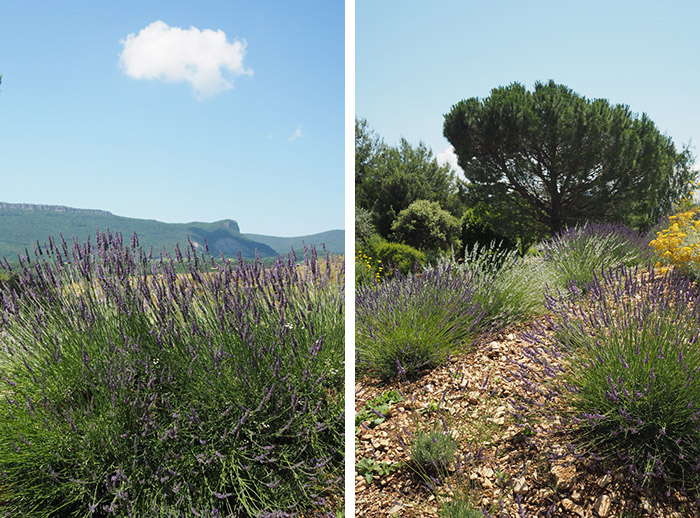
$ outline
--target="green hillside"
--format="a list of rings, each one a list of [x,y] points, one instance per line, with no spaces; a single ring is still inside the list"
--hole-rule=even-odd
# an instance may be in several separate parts
[[[133,233],[137,233],[141,246],[146,250],[151,246],[155,252],[165,249],[171,252],[176,243],[185,246],[189,237],[196,246],[203,251],[205,238],[211,254],[235,257],[239,251],[246,258],[255,257],[256,250],[261,258],[285,254],[293,245],[286,246],[287,242],[296,244],[295,238],[278,238],[260,235],[260,240],[241,234],[237,222],[233,220],[226,220],[210,223],[195,222],[180,224],[165,223],[154,220],[147,220],[117,216],[106,211],[68,208],[60,206],[0,203],[0,257],[5,256],[11,261],[17,257],[18,252],[24,253],[25,247],[31,254],[33,244],[38,241],[42,244],[51,236],[58,238],[60,232],[68,241],[75,236],[82,242],[90,236],[93,241],[96,231],[122,232],[125,240],[130,240]],[[304,236],[305,242],[316,244],[315,236]],[[268,240],[278,244],[279,250],[269,244]]]
[[[303,250],[305,244],[307,247],[314,245],[320,252],[323,244],[329,253],[340,254],[344,254],[344,246],[345,234],[343,230],[331,230],[324,232],[311,235],[295,237],[277,237],[246,233],[244,235],[254,241],[265,244],[275,250],[282,255],[288,253],[292,248],[298,253]]]

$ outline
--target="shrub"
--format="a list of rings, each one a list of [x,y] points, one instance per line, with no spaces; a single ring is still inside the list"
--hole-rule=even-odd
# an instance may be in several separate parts
[[[470,502],[469,498],[463,495],[459,495],[452,499],[441,503],[439,514],[440,518],[484,518],[485,514],[479,507],[474,507]]]
[[[372,213],[362,207],[355,205],[355,238],[356,242],[364,243],[372,235],[376,232],[375,231],[372,221]]]
[[[372,257],[380,262],[383,268],[382,276],[391,278],[396,270],[405,276],[419,270],[427,261],[424,253],[408,245],[389,242],[377,235],[373,235],[367,241],[364,246],[363,251],[368,257]]]
[[[131,246],[123,244],[121,235],[99,234],[95,244],[55,242],[19,266],[20,295],[5,297],[2,318],[4,355],[0,367],[3,397],[0,406],[0,501],[12,515],[37,517],[172,516],[270,516],[321,505],[326,492],[337,489],[343,462],[343,300],[342,267],[330,260],[319,261],[313,249],[299,268],[293,255],[266,269],[259,263],[213,261],[197,254],[193,247],[157,257],[142,252],[134,235]]]
[[[544,294],[548,279],[548,269],[542,258],[533,256],[520,258],[515,250],[506,250],[494,244],[487,247],[480,247],[477,243],[471,251],[466,251],[464,263],[459,268],[467,275],[471,275],[477,288],[474,298],[484,310],[485,315],[484,319],[492,327],[502,327],[531,317],[542,312],[544,308]]]
[[[357,249],[355,259],[355,282],[357,286],[365,284],[378,283],[386,274],[381,260],[368,255],[360,249]]]
[[[593,280],[594,276],[601,273],[603,268],[614,267],[621,265],[630,266],[649,263],[651,258],[645,237],[623,225],[610,223],[591,223],[580,226],[572,227],[541,244],[540,248],[547,263],[551,266],[554,285],[563,287],[570,283],[576,283],[580,289],[585,289],[585,285]]]
[[[516,245],[511,240],[497,232],[487,218],[487,211],[480,205],[469,209],[463,215],[460,223],[461,231],[461,239],[462,245],[466,250],[466,254],[470,254],[475,247],[483,249],[489,248],[510,249],[514,249]]]
[[[483,317],[482,307],[473,299],[477,288],[470,278],[449,265],[443,268],[428,270],[420,276],[404,276],[399,274],[394,278],[375,286],[359,286],[356,293],[356,347],[357,367],[359,372],[376,375],[383,378],[414,375],[423,368],[435,366],[445,361],[450,352],[468,345],[480,331],[479,325]]]
[[[443,477],[447,475],[448,471],[452,466],[454,462],[457,449],[457,441],[448,433],[441,430],[434,429],[429,432],[420,430],[414,436],[409,448],[409,454],[412,464],[419,474],[434,477]]]
[[[422,265],[426,264],[426,256],[420,251],[408,245],[398,243],[386,242],[376,247],[376,253],[384,265],[387,265],[388,271],[387,275],[392,276],[395,270],[404,275],[411,273],[420,269]]]
[[[459,220],[446,211],[442,209],[439,202],[423,200],[417,200],[410,204],[407,208],[400,211],[391,227],[393,239],[411,246],[422,251],[436,253],[447,251],[451,248],[459,249],[461,245],[459,239],[460,227]]]
[[[660,278],[651,273],[643,276],[633,270],[622,268],[611,270],[588,284],[589,293],[585,304],[577,306],[564,296],[549,298],[548,306],[555,314],[555,336],[549,340],[544,329],[529,338],[535,344],[526,353],[542,367],[538,371],[521,368],[521,376],[533,397],[524,404],[529,410],[550,415],[553,409],[569,408],[563,423],[573,431],[577,449],[604,458],[613,466],[629,475],[632,482],[639,486],[657,484],[667,492],[672,488],[687,490],[700,488],[700,343],[700,295],[690,282],[677,275],[668,274]]]
[[[686,211],[677,213],[669,217],[667,228],[658,231],[655,238],[649,244],[655,251],[659,260],[655,266],[665,268],[671,266],[676,267],[680,272],[697,278],[700,274],[700,209],[693,207]]]

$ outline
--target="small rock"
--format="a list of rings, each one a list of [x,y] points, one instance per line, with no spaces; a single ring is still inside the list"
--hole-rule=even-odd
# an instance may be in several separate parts
[[[492,478],[494,474],[494,470],[490,467],[482,467],[479,471],[482,476],[486,478]]]
[[[564,510],[578,515],[582,517],[586,514],[583,508],[575,503],[569,499],[565,498],[560,502],[561,506]]]
[[[651,514],[653,508],[651,504],[648,499],[642,498],[641,499],[641,504],[644,511],[650,514]]]
[[[594,509],[596,513],[597,513],[599,517],[603,518],[607,517],[610,511],[610,504],[611,504],[609,496],[607,494],[603,494],[595,501],[594,505]]]
[[[579,491],[574,491],[571,495],[571,500],[577,503],[580,503],[582,499],[582,497]]]
[[[529,489],[529,487],[525,479],[525,477],[521,477],[515,481],[514,490],[515,494],[523,495],[527,493]]]
[[[612,477],[610,474],[606,474],[597,481],[597,485],[603,489],[607,487],[612,481]]]
[[[556,495],[556,494],[553,489],[548,488],[544,488],[539,490],[538,495],[539,493],[539,498],[544,501],[548,501],[554,499]]]
[[[567,491],[572,488],[576,481],[576,468],[573,466],[569,466],[553,465],[550,471],[555,478],[555,481],[559,490]]]
[[[468,395],[468,402],[471,404],[478,404],[480,399],[479,398],[479,392],[475,391],[471,391]]]

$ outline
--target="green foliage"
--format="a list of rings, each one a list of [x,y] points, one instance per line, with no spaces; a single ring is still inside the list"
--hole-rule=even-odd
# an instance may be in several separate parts
[[[396,241],[404,243],[425,252],[444,252],[451,248],[460,249],[461,245],[459,238],[459,220],[446,211],[442,209],[439,203],[425,200],[417,200],[401,211],[392,224],[392,238]]]
[[[511,249],[515,248],[516,244],[495,229],[493,222],[498,220],[498,215],[490,212],[483,203],[479,203],[477,206],[467,209],[464,213],[460,222],[462,246],[469,252],[476,247],[481,248],[488,247],[492,245],[504,249]]]
[[[391,278],[394,274],[394,270],[398,270],[401,274],[406,275],[418,270],[427,263],[426,255],[422,252],[408,245],[399,243],[389,242],[377,235],[373,235],[365,244],[364,252],[375,260],[380,261],[383,268],[383,276]]]
[[[372,223],[372,215],[368,210],[356,205],[355,208],[355,241],[361,244],[365,242],[376,232]]]
[[[479,507],[474,507],[471,503],[467,495],[459,494],[452,499],[441,503],[439,514],[440,518],[484,518],[485,514]]]
[[[673,203],[689,192],[688,182],[696,175],[690,168],[693,158],[687,148],[677,152],[670,138],[662,134],[644,113],[640,118],[623,105],[612,106],[604,99],[588,100],[562,85],[536,82],[532,93],[517,83],[493,89],[487,99],[472,98],[458,102],[445,117],[444,134],[453,146],[470,185],[470,196],[489,204],[517,200],[523,209],[518,218],[547,226],[553,234],[565,227],[588,220],[623,222],[636,227],[648,227],[670,210]]]
[[[437,429],[433,429],[428,432],[420,430],[415,434],[409,447],[409,455],[413,466],[419,474],[423,475],[445,477],[454,463],[457,447],[457,441],[449,434],[443,431]]]
[[[367,484],[371,484],[373,482],[374,478],[390,474],[398,469],[403,465],[399,462],[395,463],[390,463],[383,461],[377,461],[371,458],[363,458],[356,463],[356,471],[361,475],[365,477]]]
[[[275,259],[277,258],[277,254],[284,256],[290,253],[292,249],[299,255],[307,248],[315,247],[319,251],[324,250],[329,253],[334,254],[344,254],[345,246],[345,234],[344,230],[331,230],[310,235],[290,237],[284,237],[270,236],[248,233],[240,234],[251,240],[269,247],[276,252]],[[263,252],[259,251],[257,255],[262,256]]]
[[[0,274],[0,291],[4,290],[8,290],[17,291],[20,289],[19,282],[19,275],[15,272],[2,271]]]
[[[384,422],[387,418],[376,414],[386,414],[393,405],[403,400],[402,396],[395,390],[384,392],[377,397],[367,402],[365,406],[355,415],[355,424],[356,428],[365,422],[369,421],[370,429]]]
[[[210,223],[196,222],[180,224],[116,216],[105,211],[74,209],[66,208],[58,210],[35,205],[25,209],[0,204],[0,222],[3,230],[0,236],[0,257],[7,256],[10,261],[17,258],[18,251],[25,255],[25,247],[30,255],[37,240],[41,243],[49,236],[75,236],[81,243],[89,238],[94,241],[96,228],[102,231],[108,229],[114,232],[120,232],[129,239],[136,232],[144,249],[152,247],[156,257],[164,248],[171,251],[178,242],[181,247],[186,247],[189,238],[198,245],[198,251],[205,252],[205,239],[213,256],[219,257],[222,251],[226,257],[235,258],[239,250],[244,258],[255,258],[256,254],[261,258],[283,256],[291,252],[292,246],[300,254],[305,245],[309,247],[314,245],[320,250],[324,243],[329,253],[342,253],[344,249],[344,231],[336,230],[313,235],[288,238],[241,233],[237,223],[231,219]]]
[[[465,254],[465,260],[459,268],[467,275],[472,276],[474,284],[479,287],[474,296],[485,312],[485,319],[500,328],[524,320],[542,312],[544,308],[544,294],[549,278],[550,270],[541,257],[526,257],[521,259],[516,250],[507,250],[492,246],[483,248],[476,245],[473,249]]]
[[[698,472],[700,432],[699,423],[700,380],[697,375],[700,366],[698,294],[689,281],[678,276],[667,275],[662,278],[641,278],[630,270],[622,269],[593,282],[587,304],[576,308],[562,296],[552,304],[556,320],[557,341],[550,351],[548,347],[542,362],[556,361],[562,368],[557,370],[552,393],[560,393],[565,406],[573,410],[565,415],[570,418],[577,442],[581,449],[602,456],[621,467],[639,485],[656,484],[664,490],[681,487],[696,491],[700,485]]]
[[[586,224],[581,226],[572,227],[539,245],[549,269],[552,286],[564,287],[575,282],[580,290],[585,290],[587,285],[605,268],[612,268],[623,265],[628,266],[640,265],[645,266],[650,262],[652,255],[645,236],[621,225],[611,224]]]
[[[415,376],[425,368],[430,368],[445,362],[450,353],[470,345],[480,331],[481,307],[472,301],[475,289],[469,277],[448,269],[430,269],[420,275],[398,276],[377,285],[357,287],[356,296],[356,347],[358,372],[383,378]]]
[[[355,173],[356,199],[363,199],[367,195],[362,190],[370,185],[378,165],[378,160],[381,154],[386,147],[382,140],[369,126],[365,119],[359,119],[355,117]]]
[[[431,150],[421,143],[414,147],[403,138],[397,147],[384,145],[369,129],[365,120],[356,120],[356,159],[355,192],[356,204],[372,213],[374,226],[382,237],[389,238],[392,224],[400,212],[413,202],[421,199],[440,202],[444,208],[453,214],[461,214],[460,183],[449,165],[439,165]]]
[[[225,516],[258,516],[261,512],[307,509],[335,485],[334,479],[342,468],[343,354],[343,282],[337,266],[310,258],[302,267],[290,259],[266,270],[260,263],[208,262],[188,251],[193,260],[178,259],[189,271],[178,275],[173,261],[151,262],[142,250],[122,244],[121,236],[101,236],[93,246],[77,245],[63,255],[60,241],[47,265],[38,255],[22,267],[22,293],[5,300],[3,323],[5,350],[0,366],[0,509],[13,516],[87,518],[93,506],[98,517],[211,515],[213,508]]]

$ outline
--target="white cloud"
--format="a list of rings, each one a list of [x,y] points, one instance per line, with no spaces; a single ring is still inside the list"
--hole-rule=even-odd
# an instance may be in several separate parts
[[[448,164],[463,178],[465,177],[464,172],[459,166],[457,157],[453,146],[448,146],[443,153],[437,153],[436,157],[437,161],[440,165]]]
[[[299,124],[296,129],[294,133],[288,140],[293,141],[304,136],[305,136],[302,131],[302,124]]]
[[[168,82],[189,82],[198,97],[211,96],[233,88],[233,76],[252,75],[253,71],[244,67],[243,62],[247,42],[236,40],[229,44],[225,32],[206,29],[201,31],[195,27],[186,30],[178,27],[171,27],[159,20],[140,30],[138,34],[130,34],[122,41],[123,50],[120,56],[120,65],[127,75],[136,79],[156,79]],[[226,78],[222,73],[222,69],[229,71]]]

